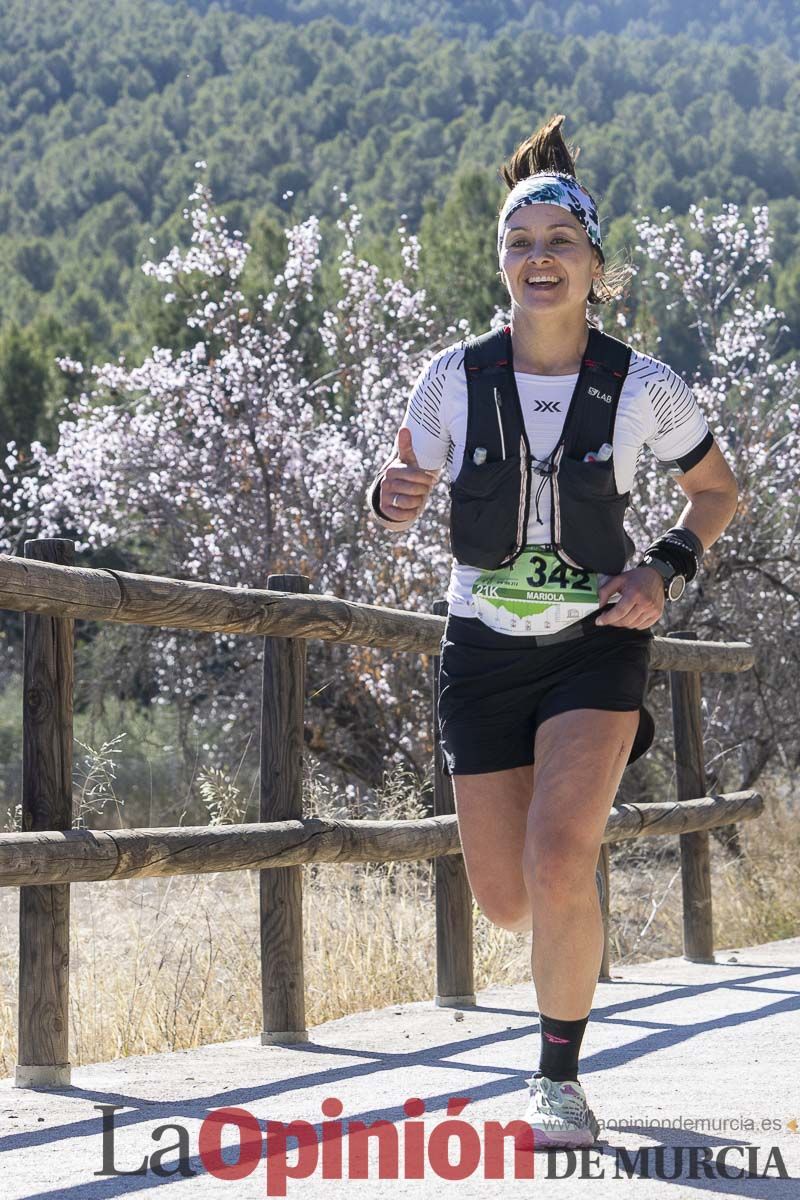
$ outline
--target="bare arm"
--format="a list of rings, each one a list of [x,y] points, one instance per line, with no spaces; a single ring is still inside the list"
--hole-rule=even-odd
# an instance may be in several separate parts
[[[696,534],[706,549],[716,541],[735,515],[739,494],[736,480],[718,446],[715,442],[701,460],[692,468],[676,478],[689,499],[677,523]],[[633,568],[609,579],[598,590],[599,604],[604,607],[616,591],[620,591],[620,598],[613,608],[597,617],[595,624],[612,625],[643,629],[648,628],[661,618],[665,601],[662,577],[653,567],[645,565]]]
[[[689,499],[677,523],[695,533],[706,549],[717,540],[733,518],[737,510],[739,493],[737,481],[718,445],[714,443],[698,464],[675,478]]]

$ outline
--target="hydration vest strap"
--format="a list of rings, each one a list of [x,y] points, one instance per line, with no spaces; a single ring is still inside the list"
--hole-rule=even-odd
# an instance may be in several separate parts
[[[509,328],[507,326],[491,330],[466,342],[465,349],[465,364],[468,371],[478,372],[488,367],[507,365],[507,339]]]
[[[569,458],[582,459],[587,451],[596,451],[604,442],[613,443],[613,433],[618,404],[630,363],[631,347],[615,338],[591,327],[575,396],[568,415],[564,438],[564,452]]]
[[[516,388],[510,361],[510,326],[491,330],[467,342],[465,346],[465,371],[470,399],[465,450],[465,458],[471,458],[476,446],[481,445],[487,449],[489,461],[497,461],[509,454],[516,454],[521,434],[521,418],[515,396]]]

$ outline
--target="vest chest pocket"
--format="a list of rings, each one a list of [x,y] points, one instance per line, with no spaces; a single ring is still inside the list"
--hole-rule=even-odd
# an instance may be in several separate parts
[[[596,497],[613,499],[619,495],[615,487],[613,458],[605,461],[584,462],[562,454],[559,465],[559,476],[576,496],[590,498]]]
[[[554,482],[557,493],[559,533],[558,538],[568,555],[584,568],[609,574],[616,574],[622,571],[627,560],[636,548],[622,525],[631,492],[617,493],[614,480],[613,460],[587,463],[562,455]]]
[[[495,568],[513,551],[517,543],[520,523],[522,474],[525,469],[525,460],[517,457],[477,465],[466,457],[457,478],[450,483],[450,536],[452,553],[459,562],[484,569]]]

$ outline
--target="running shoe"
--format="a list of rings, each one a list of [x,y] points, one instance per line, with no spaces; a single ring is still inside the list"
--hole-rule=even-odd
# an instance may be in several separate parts
[[[592,1111],[588,1106],[582,1085],[576,1081],[555,1082],[545,1076],[534,1075],[525,1081],[529,1084],[529,1100],[524,1120],[531,1127],[532,1137],[529,1143],[523,1134],[518,1144],[521,1148],[531,1150],[555,1147],[575,1148],[593,1145],[599,1136],[600,1127]]]

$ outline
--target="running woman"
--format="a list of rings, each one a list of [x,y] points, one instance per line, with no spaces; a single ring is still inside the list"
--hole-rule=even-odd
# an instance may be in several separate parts
[[[575,176],[575,156],[561,137],[562,116],[556,116],[518,147],[501,172],[509,192],[499,213],[497,244],[501,276],[511,301],[510,323],[480,355],[473,339],[449,346],[431,359],[415,383],[390,457],[372,481],[365,501],[375,522],[400,533],[417,519],[442,468],[449,467],[453,558],[439,678],[438,726],[443,757],[453,785],[462,851],[472,892],[488,919],[511,931],[532,931],[532,972],[540,1018],[540,1065],[528,1082],[527,1112],[536,1147],[592,1145],[600,1130],[578,1077],[579,1055],[602,960],[603,927],[595,874],[605,825],[626,766],[646,752],[654,737],[653,719],[644,704],[654,624],[697,572],[700,559],[735,516],[737,483],[691,391],[667,364],[601,333],[589,322],[587,305],[619,299],[626,270],[607,271],[595,202]],[[622,516],[645,444],[671,473],[689,499],[675,524],[654,540],[638,564],[626,566],[635,548],[622,527]],[[585,448],[580,439],[596,420],[608,422],[608,440]]]

